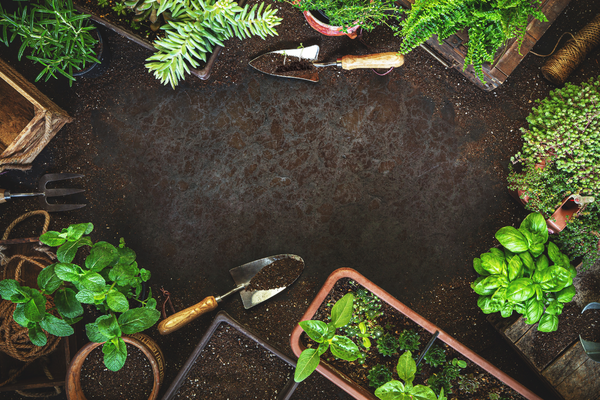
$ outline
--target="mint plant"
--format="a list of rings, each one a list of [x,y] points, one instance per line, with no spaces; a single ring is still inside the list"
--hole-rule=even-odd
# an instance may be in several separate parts
[[[412,385],[417,369],[416,363],[413,358],[410,351],[406,351],[398,360],[397,369],[397,374],[402,381],[396,380],[391,380],[375,390],[375,396],[382,400],[400,400],[409,399],[432,400],[442,400],[446,399],[442,388],[439,398],[430,387],[423,385]]]
[[[126,247],[122,238],[118,247],[102,241],[93,244],[88,235],[94,230],[91,223],[70,225],[60,232],[48,231],[39,238],[41,242],[52,247],[59,246],[56,252],[58,262],[48,266],[39,273],[37,281],[40,290],[20,285],[17,281],[10,279],[0,280],[0,294],[3,299],[17,304],[13,317],[16,323],[29,329],[29,338],[34,345],[41,346],[45,345],[47,340],[42,330],[56,336],[68,336],[74,333],[72,325],[81,320],[84,312],[83,304],[93,305],[104,314],[91,323],[86,325],[86,333],[91,341],[103,344],[104,362],[107,368],[113,371],[119,371],[123,366],[127,356],[126,346],[121,335],[140,332],[153,326],[160,317],[160,313],[156,308],[156,300],[152,298],[150,293],[146,300],[141,300],[142,284],[150,278],[150,272],[137,266],[135,251]],[[89,253],[81,265],[72,263],[81,247],[89,247]],[[53,296],[55,309],[48,308],[46,296]],[[142,306],[138,308],[130,308],[129,300],[137,302]]]
[[[507,318],[515,311],[525,316],[527,324],[539,323],[537,330],[550,333],[558,328],[558,317],[561,313],[565,303],[570,302],[576,293],[572,283],[577,272],[570,264],[569,258],[559,250],[555,244],[548,241],[548,231],[544,217],[538,213],[532,213],[525,218],[518,229],[510,226],[501,228],[494,235],[504,249],[493,248],[473,261],[475,271],[480,275],[470,286],[480,296],[477,303],[485,314],[500,312],[503,317]]]
[[[334,356],[347,361],[354,361],[360,357],[360,350],[356,344],[349,338],[345,336],[336,335],[336,330],[348,324],[352,316],[353,304],[354,297],[352,293],[348,293],[338,300],[332,308],[330,321],[327,325],[324,321],[315,320],[301,321],[299,324],[309,337],[319,344],[318,348],[309,348],[304,350],[298,359],[297,365],[294,378],[295,382],[301,382],[311,375],[317,367],[321,356],[329,349]]]

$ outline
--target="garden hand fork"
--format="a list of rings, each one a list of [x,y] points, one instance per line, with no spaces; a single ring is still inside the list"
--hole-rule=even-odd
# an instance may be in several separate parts
[[[60,197],[80,193],[85,191],[84,189],[62,188],[50,189],[46,188],[46,183],[57,181],[83,177],[83,175],[68,173],[56,173],[54,174],[46,174],[41,177],[38,184],[38,192],[34,193],[17,193],[11,194],[9,190],[4,189],[0,189],[0,203],[4,203],[12,198],[29,197],[37,196],[40,197],[40,203],[42,208],[49,212],[69,211],[85,207],[86,204],[54,204],[48,203],[47,199],[50,197]]]

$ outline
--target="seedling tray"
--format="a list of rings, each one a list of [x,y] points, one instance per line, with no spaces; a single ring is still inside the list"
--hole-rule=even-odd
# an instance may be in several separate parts
[[[164,394],[163,400],[178,399],[178,392],[187,382],[190,374],[195,364],[203,362],[202,353],[219,327],[223,324],[227,325],[234,329],[241,335],[256,343],[260,346],[268,353],[275,356],[291,367],[288,381],[284,386],[276,391],[276,397],[270,397],[279,400],[289,400],[298,385],[293,378],[293,371],[296,366],[296,362],[272,346],[263,339],[241,324],[228,315],[225,311],[220,311],[215,318],[191,355],[176,377],[174,381]],[[209,398],[208,394],[203,392],[197,392],[195,398]],[[223,354],[221,362],[227,363],[226,354]],[[220,399],[210,396],[216,400]],[[240,375],[244,371],[239,371]],[[261,379],[265,379],[262,375]]]

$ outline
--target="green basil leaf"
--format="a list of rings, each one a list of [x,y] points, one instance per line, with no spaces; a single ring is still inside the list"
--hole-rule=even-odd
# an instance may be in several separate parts
[[[492,294],[497,288],[502,287],[508,286],[508,279],[503,275],[492,275],[482,279],[481,281],[476,281],[475,286],[471,285],[473,289],[477,294],[484,295]]]
[[[535,270],[535,263],[530,253],[528,252],[522,252],[524,253],[519,253],[518,255],[523,263],[525,272],[527,275],[531,276]]]
[[[512,315],[514,308],[513,304],[506,302],[500,311],[503,318],[508,318]]]
[[[333,323],[330,322],[327,326],[328,330],[326,334],[325,339],[329,341],[330,340],[334,337],[337,328],[335,327]]]
[[[566,287],[558,292],[556,294],[556,298],[558,302],[563,303],[567,303],[571,301],[576,294],[576,290],[574,286],[570,285],[571,286]]]
[[[545,312],[548,314],[557,316],[561,314],[563,310],[564,304],[556,301],[554,301],[550,303],[550,305],[546,308]]]
[[[506,261],[508,261],[507,269],[508,273],[508,277],[510,281],[523,277],[523,263],[520,257],[515,255]]]
[[[478,274],[482,276],[486,276],[490,275],[490,273],[482,267],[482,263],[480,258],[475,258],[473,261],[473,266],[475,270]]]
[[[112,371],[118,371],[124,366],[127,356],[127,350],[126,345],[122,338],[118,337],[115,341],[109,341],[104,344],[102,348],[104,355],[104,363],[107,368]]]
[[[542,255],[537,258],[535,262],[537,270],[542,271],[546,269],[549,265],[549,261],[546,255]]]
[[[491,253],[487,253],[481,254],[480,259],[481,257],[481,267],[490,273],[486,275],[498,275],[506,273],[506,264],[504,256],[500,256],[496,254]]]
[[[406,383],[410,385],[414,379],[417,369],[416,364],[414,360],[410,351],[405,351],[400,357],[398,361],[397,367],[397,371],[399,378],[406,382]]]
[[[30,325],[29,327],[28,334],[31,343],[37,346],[42,347],[46,345],[47,343],[47,339],[46,335],[42,330],[38,322]]]
[[[490,249],[489,253],[490,253],[496,256],[501,258],[505,258],[505,253],[501,250],[498,248],[494,247]]]
[[[120,315],[118,321],[122,331],[125,334],[131,334],[143,331],[153,326],[157,322],[161,315],[159,311],[151,308],[136,308],[134,309],[130,309]]]
[[[562,259],[562,257],[557,245],[552,242],[548,242],[548,255],[550,259],[551,260],[556,264],[561,263]]]
[[[344,336],[335,335],[332,339],[330,346],[331,353],[335,356],[341,359],[348,361],[353,361],[360,357],[360,350],[356,344],[350,339]]]
[[[539,213],[531,213],[521,223],[520,227],[526,229],[531,232],[542,237],[544,244],[548,239],[548,230],[546,222],[543,216]]]
[[[84,311],[76,295],[75,291],[69,288],[65,288],[60,290],[55,294],[54,299],[56,307],[60,315],[67,318],[75,318],[83,314]]]
[[[86,324],[86,332],[88,337],[90,341],[97,343],[103,343],[109,340],[109,338],[101,333],[98,327],[96,322],[92,323],[90,323]]]
[[[328,331],[328,325],[322,321],[314,320],[310,320],[306,321],[302,321],[298,323],[301,327],[311,339],[318,343],[322,343],[324,341]]]
[[[319,355],[317,349],[305,349],[301,354],[298,359],[294,377],[295,382],[301,382],[311,375],[317,367],[320,360]]]
[[[526,241],[528,249],[530,249],[534,242],[534,237],[533,233],[527,230],[522,228],[518,228],[518,231],[522,234]]]
[[[53,231],[48,231],[40,236],[39,238],[40,242],[41,242],[46,245],[52,247],[56,247],[61,245],[65,243],[66,239],[63,237],[61,237],[59,232]]]
[[[507,288],[505,287],[501,287],[497,289],[491,297],[493,301],[495,301],[502,302],[506,300],[507,296],[506,297]]]
[[[386,383],[375,390],[374,394],[378,399],[385,400],[396,400],[400,399],[403,400],[407,397],[402,398],[405,392],[405,388],[403,384],[397,380],[391,380]]]
[[[317,347],[318,355],[320,356],[326,352],[329,348],[329,341],[325,341],[325,342],[319,344],[318,349]]]
[[[48,294],[52,294],[62,285],[63,281],[56,275],[55,270],[55,263],[46,267],[39,272],[37,279],[38,287],[44,290]]]
[[[545,313],[540,319],[538,326],[538,331],[543,332],[553,332],[557,330],[558,326],[558,318],[557,316]]]
[[[32,297],[30,300],[25,303],[24,312],[25,317],[29,320],[35,322],[39,322],[43,319],[46,312],[46,299],[41,293],[36,290],[32,289],[31,293]]]
[[[570,271],[562,267],[557,265],[553,265],[547,269],[550,273],[552,277],[552,281],[545,284],[540,284],[543,289],[547,291],[553,292],[557,292],[568,286],[572,284],[572,279]]]
[[[62,337],[69,336],[74,334],[74,329],[67,323],[51,314],[47,313],[44,319],[40,323],[40,327],[45,330],[49,333],[55,336]]]
[[[25,304],[21,303],[22,304],[17,304],[17,305],[13,314],[13,318],[15,322],[21,326],[26,328],[31,321],[26,317],[24,312],[25,308]]]
[[[533,257],[537,257],[541,255],[544,252],[545,248],[543,243],[533,243],[530,247],[530,251],[533,256]]]
[[[96,320],[97,326],[101,334],[111,339],[115,337],[120,337],[122,333],[117,320],[114,315],[111,314],[100,317]]]
[[[348,293],[339,300],[336,303],[332,308],[331,313],[331,321],[336,328],[339,328],[347,325],[352,317],[353,309],[353,303],[354,297],[352,293]]]
[[[413,399],[418,400],[438,400],[438,398],[433,390],[427,386],[421,385],[416,385],[411,389],[410,395]],[[443,387],[441,389],[443,392]]]
[[[513,227],[508,226],[502,228],[496,232],[495,236],[498,241],[506,248],[515,253],[520,253],[524,252],[528,250],[528,246],[527,241],[523,234]]]
[[[510,301],[514,303],[523,302],[529,299],[535,294],[535,290],[533,286],[533,281],[529,278],[521,278],[517,279],[509,284],[506,290],[506,298]]]
[[[491,296],[482,296],[478,298],[477,304],[482,311],[486,314],[490,314],[495,312],[499,312],[503,306],[504,301],[497,301],[492,299]]]
[[[526,323],[532,325],[538,322],[544,312],[544,305],[542,301],[539,301],[535,298],[530,298],[526,303],[526,311],[524,315],[526,319]]]
[[[88,256],[85,261],[86,268],[92,271],[97,272],[101,271],[106,267],[112,264],[118,255],[117,249],[113,245],[106,242],[99,242],[94,244],[90,250],[90,254]]]

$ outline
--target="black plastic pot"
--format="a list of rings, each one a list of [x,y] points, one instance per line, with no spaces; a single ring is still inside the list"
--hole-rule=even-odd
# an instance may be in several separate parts
[[[97,37],[98,42],[97,47],[97,52],[95,56],[100,62],[102,62],[104,50],[104,42],[100,31],[97,27],[95,30],[91,31],[93,36],[94,32]],[[93,63],[89,65],[84,69],[72,73],[73,77],[79,77],[87,74],[94,70],[100,63]]]
[[[181,388],[186,382],[187,377],[195,363],[204,361],[200,357],[203,350],[210,341],[218,327],[222,324],[226,324],[232,327],[242,335],[250,339],[263,347],[266,351],[271,353],[290,366],[295,369],[296,365],[295,361],[272,346],[263,339],[235,320],[224,311],[220,311],[215,318],[193,352],[184,365],[171,385],[167,390],[162,400],[166,400],[173,399]],[[299,383],[293,381],[293,370],[289,379],[283,388],[277,391],[277,400],[289,400]]]

